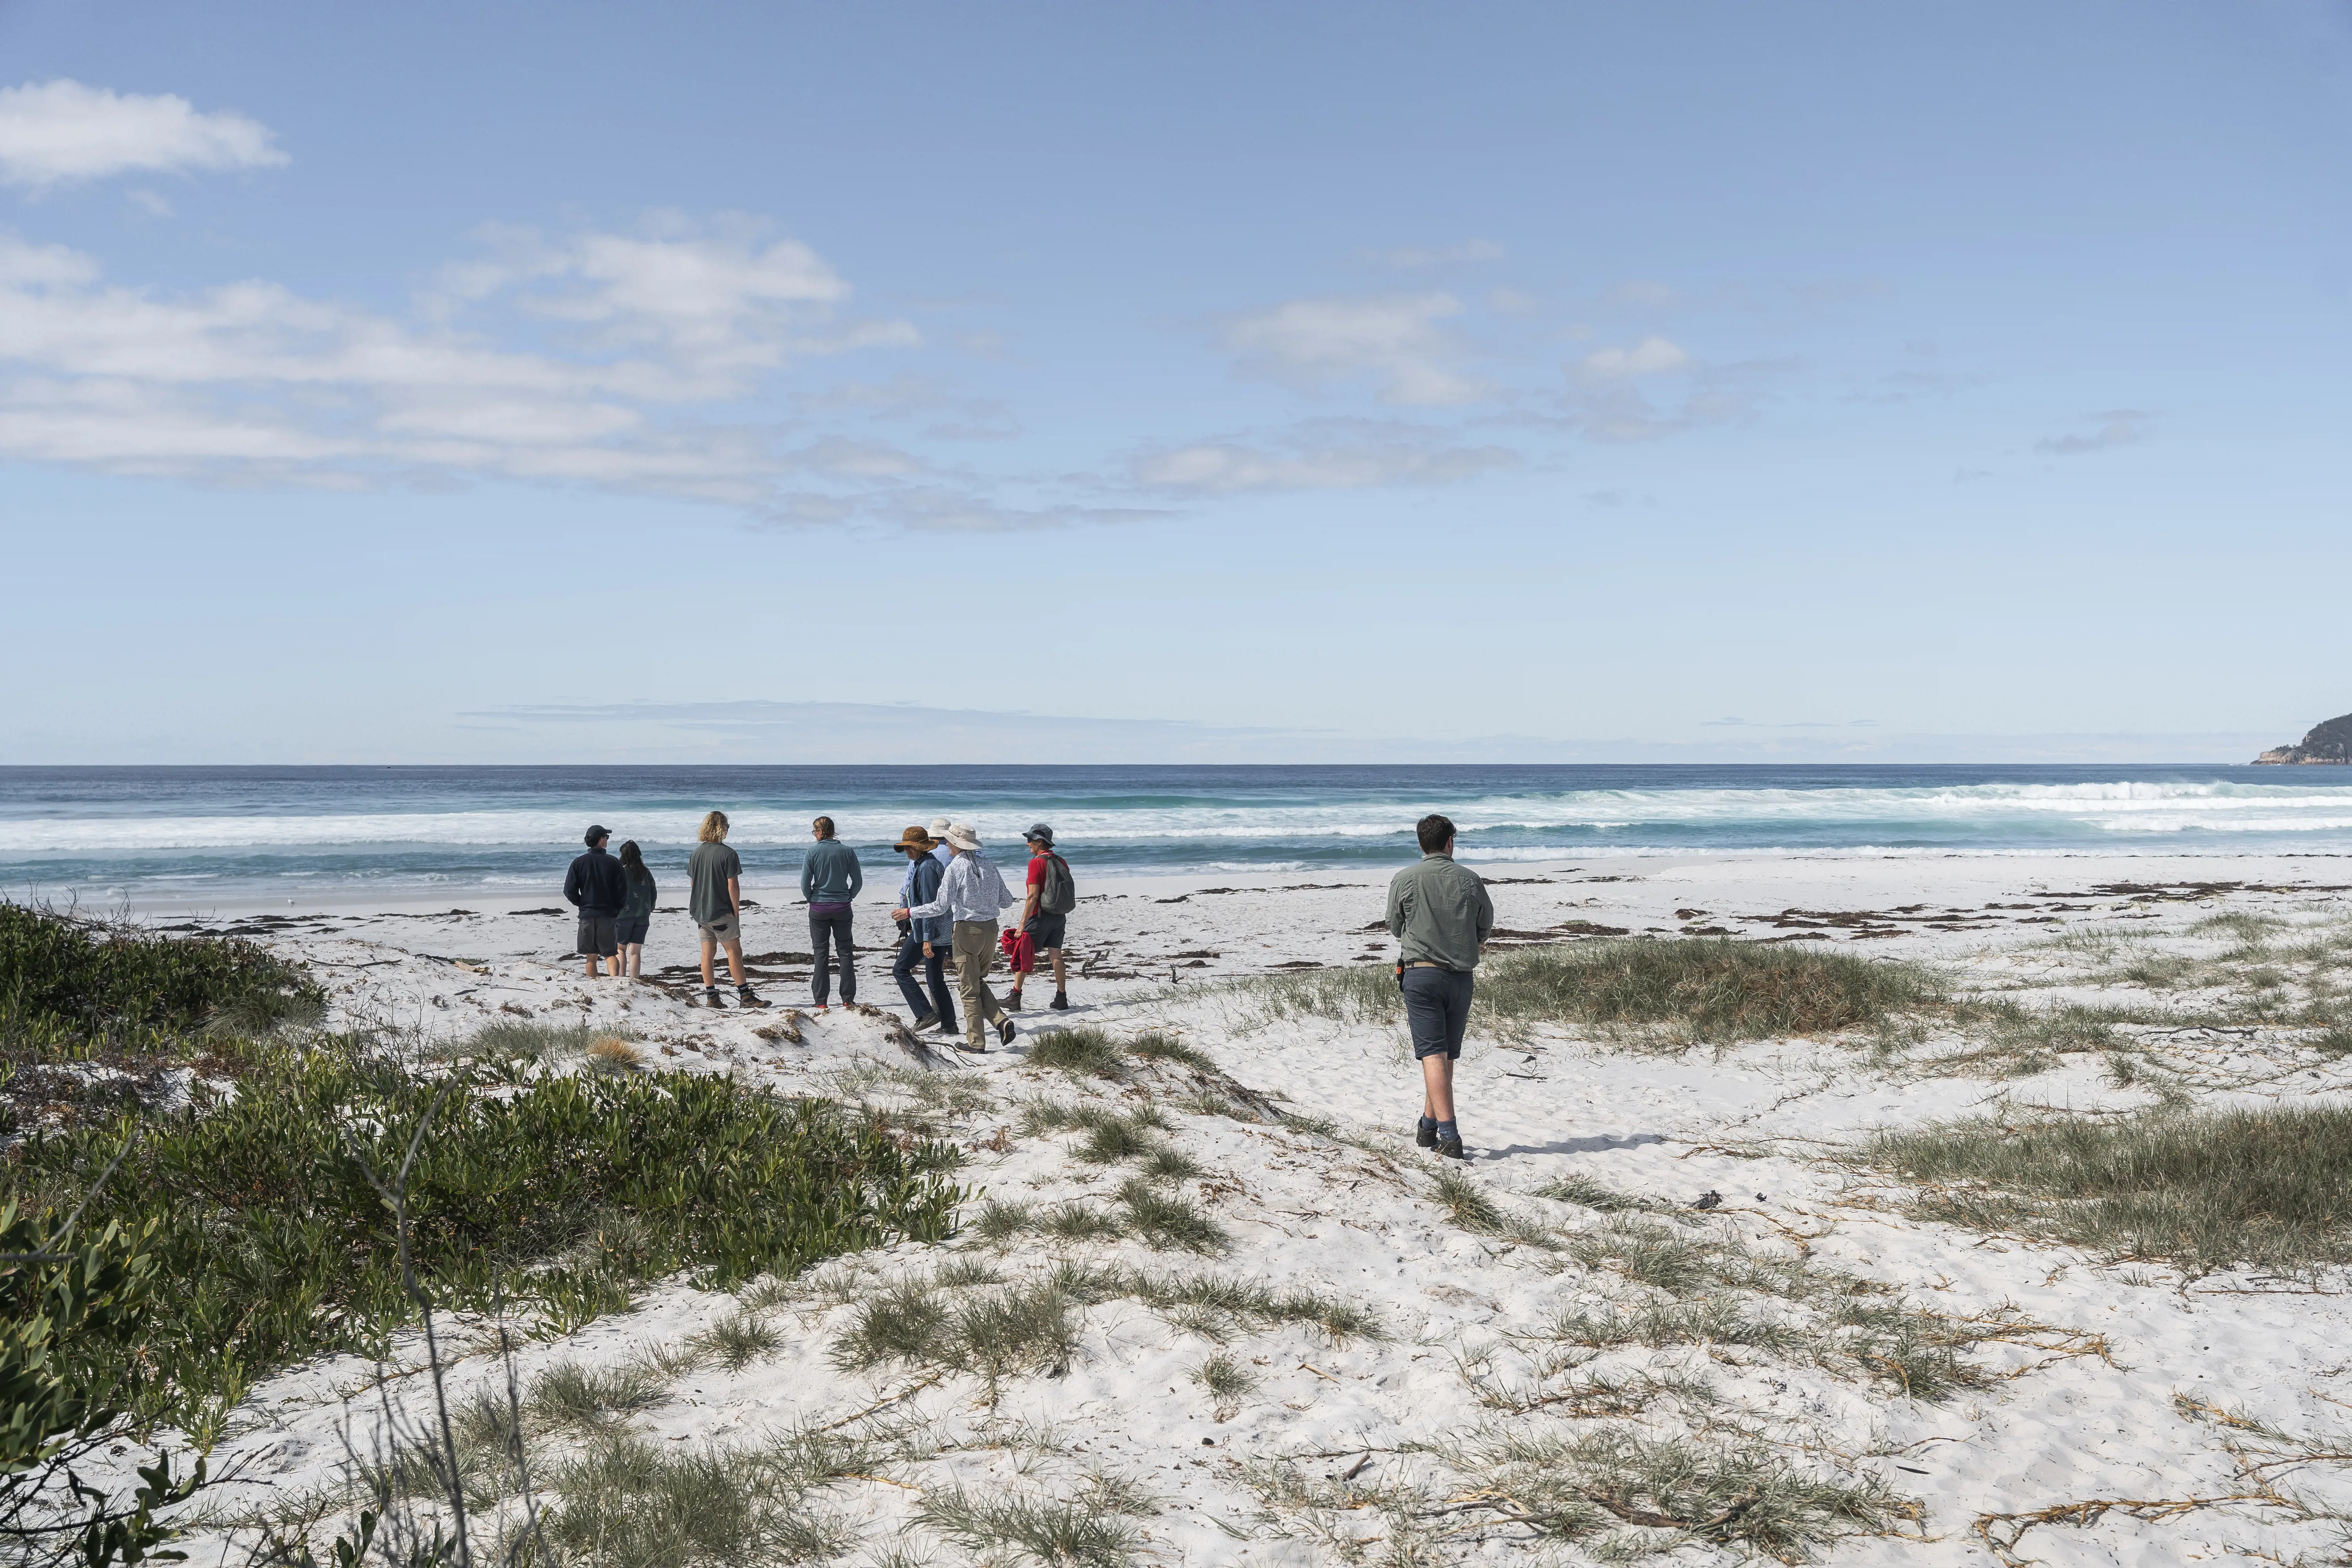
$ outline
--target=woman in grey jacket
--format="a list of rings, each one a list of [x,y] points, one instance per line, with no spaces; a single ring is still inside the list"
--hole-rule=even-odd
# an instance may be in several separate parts
[[[851,901],[863,887],[862,868],[854,851],[836,839],[835,822],[828,816],[816,816],[812,826],[816,843],[808,853],[802,873],[801,889],[808,904],[813,958],[814,1010],[823,1012],[829,1010],[831,982],[828,947],[838,948],[842,1000],[845,1005],[856,1001],[855,946]]]

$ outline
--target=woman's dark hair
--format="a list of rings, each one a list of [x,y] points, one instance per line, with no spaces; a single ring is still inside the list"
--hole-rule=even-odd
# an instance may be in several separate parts
[[[622,842],[617,853],[619,860],[624,868],[635,869],[644,869],[644,863],[639,847],[634,839]]]

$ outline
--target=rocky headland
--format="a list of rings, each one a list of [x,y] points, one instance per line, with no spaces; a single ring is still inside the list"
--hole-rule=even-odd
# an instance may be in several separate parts
[[[2352,764],[2352,713],[2324,721],[2312,729],[2298,744],[2267,750],[2254,760],[2257,764]]]

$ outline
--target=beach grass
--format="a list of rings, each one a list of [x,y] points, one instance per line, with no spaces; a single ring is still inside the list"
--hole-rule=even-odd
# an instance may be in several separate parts
[[[1027,1562],[1047,1568],[1124,1568],[1141,1560],[1142,1532],[1136,1521],[1158,1510],[1132,1483],[1098,1476],[1075,1496],[988,1495],[959,1486],[926,1493],[917,1507],[918,1520],[981,1562]]]
[[[1509,1432],[1469,1447],[1462,1460],[1501,1514],[1524,1521],[1539,1534],[1580,1542],[1607,1535],[1627,1524],[1679,1536],[1689,1542],[1734,1547],[1791,1563],[1841,1535],[1877,1531],[1910,1511],[1893,1493],[1871,1479],[1835,1479],[1818,1474],[1761,1441],[1706,1442],[1612,1426],[1576,1434]],[[1643,1543],[1653,1551],[1665,1548],[1671,1538]],[[1627,1542],[1620,1554],[1641,1550]]]
[[[1634,937],[1507,950],[1480,963],[1473,1005],[1473,1026],[1507,1036],[1537,1025],[1592,1027],[1622,1043],[1719,1044],[1792,1035],[1833,1035],[1878,1026],[1902,1015],[1946,1011],[1953,1002],[1947,981],[1927,965],[1798,945],[1714,939],[1660,941]],[[1402,1000],[1391,965],[1338,968],[1233,982],[1243,1021],[1259,1025],[1307,1016],[1349,1024],[1397,1022],[1402,1016]]]
[[[1074,1077],[1119,1080],[1129,1075],[1127,1049],[1108,1032],[1089,1025],[1037,1031],[1031,1035],[1023,1065],[1033,1069],[1059,1071]]]
[[[2077,1246],[2112,1260],[2165,1260],[2199,1272],[2239,1266],[2289,1271],[2352,1261],[2352,1211],[2345,1202],[2344,1171],[2352,1167],[2352,1107],[2306,1105],[2197,1110],[2169,1110],[2116,1121],[2052,1120],[2021,1126],[1979,1121],[1879,1134],[1860,1158],[1921,1187],[1907,1206],[1918,1217]]]
[[[547,1511],[541,1525],[549,1543],[570,1560],[644,1568],[699,1568],[703,1565],[819,1562],[834,1558],[852,1542],[855,1532],[840,1520],[817,1512],[809,1505],[809,1491],[824,1479],[788,1447],[733,1449],[662,1444],[632,1435],[615,1435],[593,1443],[552,1469],[547,1485],[562,1500]]]

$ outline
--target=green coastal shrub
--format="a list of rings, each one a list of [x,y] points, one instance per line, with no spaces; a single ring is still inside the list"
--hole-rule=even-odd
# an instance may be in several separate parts
[[[298,967],[247,941],[159,935],[11,903],[0,903],[0,1038],[57,1045],[95,1036],[118,1037],[144,1031],[190,1032],[223,1013],[265,1027],[289,1016],[316,1016],[324,994]]]
[[[630,1284],[698,1267],[724,1285],[903,1237],[929,1241],[950,1234],[962,1193],[945,1174],[958,1156],[951,1146],[897,1135],[825,1101],[786,1099],[729,1079],[677,1072],[536,1079],[519,1088],[469,1066],[436,1080],[346,1047],[290,1050],[258,1047],[228,1102],[149,1120],[121,1170],[93,1201],[84,1225],[145,1233],[165,1289],[152,1334],[134,1354],[94,1348],[142,1419],[173,1419],[202,1436],[257,1377],[296,1361],[339,1350],[379,1356],[415,1312],[400,1287],[393,1219],[353,1151],[384,1176],[398,1170],[422,1120],[433,1118],[407,1186],[413,1247],[419,1281],[443,1308],[523,1308],[557,1331],[626,1304]],[[0,1179],[0,1189],[36,1214],[67,1209],[126,1140],[130,1119],[115,1125],[33,1135]]]

